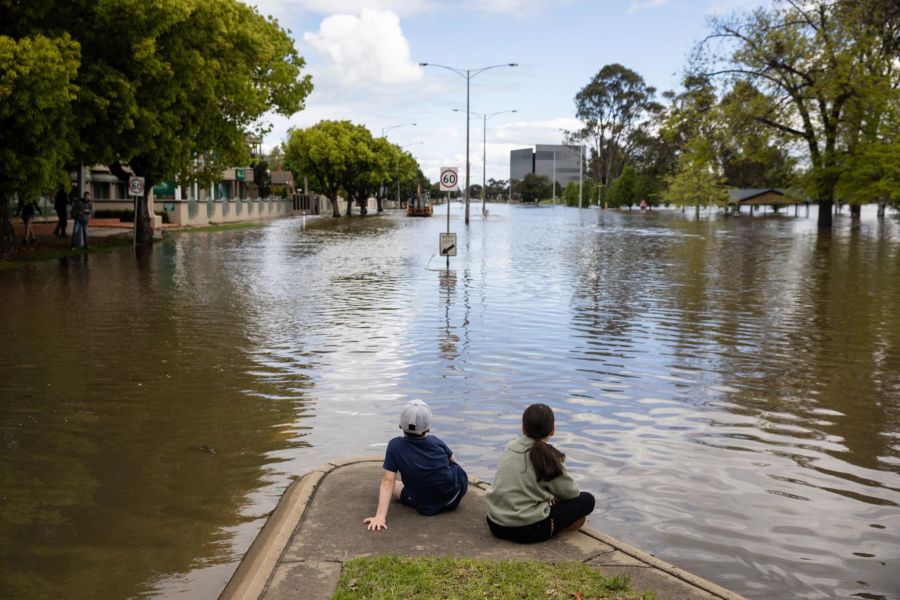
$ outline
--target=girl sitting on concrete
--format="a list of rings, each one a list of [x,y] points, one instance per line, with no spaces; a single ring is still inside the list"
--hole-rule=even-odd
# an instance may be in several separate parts
[[[594,509],[595,498],[587,492],[581,492],[564,465],[564,454],[548,443],[549,438],[555,434],[555,418],[552,409],[544,404],[533,404],[526,409],[522,418],[522,430],[524,435],[508,443],[502,455],[492,488],[486,495],[488,512],[487,522],[492,534],[496,537],[518,543],[531,543],[544,541],[563,531],[575,531],[584,525],[586,518]]]

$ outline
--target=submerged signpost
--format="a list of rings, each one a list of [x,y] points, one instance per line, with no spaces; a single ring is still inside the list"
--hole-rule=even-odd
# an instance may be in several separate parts
[[[457,255],[456,233],[450,233],[450,191],[458,191],[458,167],[442,167],[440,171],[440,190],[446,192],[447,218],[447,232],[439,234],[439,245],[440,255],[446,257],[446,266],[448,272],[449,270],[449,257]]]

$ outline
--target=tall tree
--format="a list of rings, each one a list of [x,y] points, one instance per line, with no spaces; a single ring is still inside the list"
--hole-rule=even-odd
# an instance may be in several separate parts
[[[15,245],[8,233],[12,231],[9,221],[11,199],[17,195],[20,200],[32,199],[41,193],[66,184],[67,175],[64,168],[71,158],[72,124],[70,105],[77,91],[74,81],[79,65],[79,46],[67,34],[52,38],[39,35],[17,39],[0,35],[0,232],[2,236],[0,255],[13,253]]]
[[[346,158],[355,143],[354,136],[357,127],[348,121],[323,121],[305,129],[292,130],[284,147],[284,166],[293,173],[296,181],[305,176],[311,179],[311,187],[326,196],[331,203],[333,217],[341,217],[338,201],[348,164]]]
[[[849,0],[780,0],[774,8],[761,8],[742,16],[713,19],[711,34],[696,49],[692,66],[696,73],[750,83],[771,100],[768,111],[754,113],[754,119],[803,147],[809,164],[806,183],[809,192],[819,207],[818,224],[824,228],[832,225],[832,208],[840,178],[846,173],[862,123],[860,118],[869,108],[882,106],[897,94],[900,63],[897,59],[897,4],[878,0],[861,0],[857,3]]]
[[[657,107],[654,100],[655,88],[648,86],[640,75],[618,63],[604,66],[575,96],[576,116],[584,122],[584,128],[572,135],[576,139],[585,140],[591,145],[595,180],[606,186],[620,173],[630,149],[630,135],[644,123],[649,113]]]
[[[145,177],[148,190],[155,182],[168,179],[209,181],[218,178],[225,166],[248,163],[250,154],[244,136],[264,128],[260,120],[269,110],[288,116],[301,109],[312,85],[309,76],[300,75],[305,61],[298,55],[287,32],[275,22],[238,0],[157,0],[153,2],[86,0],[21,2],[1,0],[2,27],[16,28],[17,35],[45,31],[68,31],[81,47],[82,65],[75,80],[80,90],[73,107],[78,128],[75,157],[82,162],[129,166],[134,173]],[[146,242],[152,234],[146,197],[140,202],[136,223],[138,238]]]
[[[695,146],[678,157],[676,171],[666,178],[668,186],[665,192],[665,199],[681,207],[693,206],[695,210],[695,218],[699,220],[701,207],[712,206],[723,206],[727,201],[727,191],[723,177],[716,172],[716,166],[711,157],[711,152],[709,148],[698,141]]]
[[[532,202],[539,203],[541,199],[549,198],[552,193],[551,183],[546,176],[528,173],[524,178],[516,183],[516,191],[520,196],[522,202]]]

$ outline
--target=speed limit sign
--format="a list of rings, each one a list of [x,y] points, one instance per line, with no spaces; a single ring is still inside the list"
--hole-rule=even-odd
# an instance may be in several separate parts
[[[129,188],[129,195],[143,197],[145,192],[145,179],[142,177],[133,176],[129,178],[128,186]]]
[[[458,167],[442,167],[440,171],[440,191],[458,191]]]

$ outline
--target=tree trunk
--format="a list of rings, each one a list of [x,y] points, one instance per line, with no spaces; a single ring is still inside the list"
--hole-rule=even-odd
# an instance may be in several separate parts
[[[340,217],[341,215],[338,201],[336,196],[334,197],[328,197],[332,207],[332,217],[335,218]]]
[[[695,205],[695,218],[696,220],[700,220],[700,205],[699,203]]]
[[[860,220],[861,216],[861,205],[857,204],[852,204],[850,207],[850,211],[851,219],[856,221]]]
[[[879,200],[878,203],[877,214],[877,218],[884,219],[886,210],[886,206],[887,202],[884,200]]]
[[[150,179],[145,177],[145,195],[137,198],[137,210],[134,216],[135,237],[137,244],[151,244],[153,237],[153,229],[152,222],[149,210],[149,197],[152,192],[153,183]]]
[[[16,241],[13,227],[11,223],[9,198],[6,196],[0,196],[0,257],[5,258],[10,258],[14,256],[16,251]]]
[[[818,203],[818,207],[819,211],[817,223],[820,228],[831,228],[833,221],[832,213],[833,205],[833,201],[830,199],[826,200],[820,200]]]
[[[348,195],[348,196],[346,200],[346,207],[345,216],[350,217],[352,216],[352,210],[353,198]]]
[[[384,210],[383,205],[383,199],[379,197],[379,198],[376,199],[377,203],[377,213],[381,214]]]

